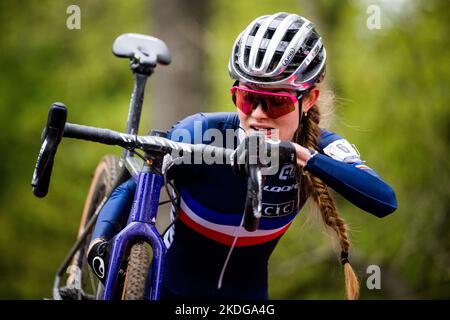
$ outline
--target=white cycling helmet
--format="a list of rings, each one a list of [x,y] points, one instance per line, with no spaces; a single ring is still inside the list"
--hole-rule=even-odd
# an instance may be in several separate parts
[[[275,14],[258,17],[239,35],[233,47],[228,66],[230,76],[235,80],[240,81],[264,88],[272,88],[270,87],[293,89],[299,91],[307,90],[323,79],[325,71],[326,53],[322,40],[314,28],[314,24],[308,20],[298,15],[281,12]]]

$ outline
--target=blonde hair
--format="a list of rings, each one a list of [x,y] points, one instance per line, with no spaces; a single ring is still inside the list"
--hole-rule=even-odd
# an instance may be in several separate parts
[[[348,260],[348,255],[350,244],[347,225],[343,219],[338,213],[335,202],[330,193],[325,183],[320,179],[306,172],[303,175],[304,179],[302,183],[304,188],[299,188],[299,190],[304,190],[308,196],[312,196],[312,198],[320,210],[322,219],[325,225],[335,231],[341,248],[341,260],[344,270],[346,294],[346,298],[350,300],[358,299],[359,295],[359,281]],[[316,104],[308,111],[306,115],[301,116],[299,126],[294,136],[294,142],[306,148],[313,150],[317,150],[321,134],[319,124],[321,117],[318,105]],[[328,106],[332,97],[329,92],[325,102]],[[300,174],[298,177],[300,181]]]

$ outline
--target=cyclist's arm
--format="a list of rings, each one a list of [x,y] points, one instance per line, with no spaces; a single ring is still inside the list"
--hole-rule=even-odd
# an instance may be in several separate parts
[[[136,188],[136,183],[133,177],[116,188],[112,193],[110,197],[100,212],[93,234],[92,239],[102,238],[106,240],[109,240],[115,236],[124,226],[128,218],[129,212],[130,212]]]
[[[383,217],[395,211],[397,207],[397,202],[394,190],[378,176],[376,172],[364,164],[355,149],[344,139],[333,133],[333,137],[319,147],[321,152],[315,155],[309,159],[304,169],[323,180],[326,184],[344,197],[352,203],[362,209],[378,217]]]

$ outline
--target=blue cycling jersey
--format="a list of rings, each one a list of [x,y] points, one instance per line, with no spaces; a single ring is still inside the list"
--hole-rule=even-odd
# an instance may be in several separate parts
[[[296,179],[298,169],[292,164],[281,166],[276,173],[265,177],[260,225],[256,231],[248,232],[242,226],[242,222],[247,186],[246,180],[233,174],[231,166],[223,164],[182,164],[171,167],[169,174],[180,194],[178,218],[164,239],[168,248],[163,279],[163,297],[254,299],[268,299],[268,260],[277,243],[307,200],[304,181]],[[397,205],[394,191],[374,171],[364,164],[355,148],[337,134],[323,130],[318,148],[319,153],[310,159],[304,169],[319,177],[328,185],[358,207],[379,217],[384,216],[394,211]],[[236,113],[199,113],[186,118],[173,126],[169,132],[169,138],[176,141],[191,143],[213,143],[219,146],[237,146],[240,139],[238,134],[231,137],[228,133],[239,127],[239,119]],[[136,183],[131,179],[115,190],[100,214],[94,233],[94,238],[101,237],[109,239],[120,230],[130,211]],[[209,129],[215,129],[220,135],[203,135]]]

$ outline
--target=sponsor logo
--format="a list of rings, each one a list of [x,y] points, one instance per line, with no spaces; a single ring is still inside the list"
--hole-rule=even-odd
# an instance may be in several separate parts
[[[93,269],[97,276],[101,279],[103,279],[105,275],[104,261],[100,257],[96,257],[93,259],[92,266],[93,264]]]
[[[282,65],[285,66],[289,64],[289,63],[292,59],[295,53],[295,49],[293,48],[292,47],[289,51],[289,52],[286,58],[283,60]]]
[[[295,189],[298,189],[299,185],[297,184],[291,184],[293,185],[279,186],[269,186],[265,185],[263,190],[269,192],[288,192]]]
[[[295,169],[293,164],[290,164],[283,166],[281,170],[280,169],[279,179],[282,180],[286,180],[289,178],[294,178],[295,176]]]
[[[294,206],[294,200],[287,202],[278,204],[262,203],[262,216],[265,217],[280,217],[288,215],[294,212],[295,207]]]

